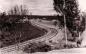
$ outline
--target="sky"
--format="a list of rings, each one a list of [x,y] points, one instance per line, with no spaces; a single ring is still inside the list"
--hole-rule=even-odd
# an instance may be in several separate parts
[[[85,11],[86,13],[86,0],[78,0],[79,5],[79,9],[82,11]]]
[[[22,4],[26,5],[26,6],[33,15],[57,15],[57,14],[53,7],[54,7],[53,4],[53,0],[0,0],[0,12],[7,11],[11,8],[16,5],[21,5]],[[86,0],[78,0],[79,4],[79,9],[82,11],[86,11],[86,5],[85,7],[86,3]]]
[[[54,7],[53,4],[53,0],[0,0],[0,9],[3,13],[3,11],[7,11],[12,7],[16,5],[21,5],[22,4],[26,5],[26,6],[33,15],[57,15],[57,14],[53,7]]]

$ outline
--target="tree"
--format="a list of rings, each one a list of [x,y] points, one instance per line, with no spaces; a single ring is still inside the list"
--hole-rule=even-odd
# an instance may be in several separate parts
[[[8,11],[8,15],[27,15],[28,14],[28,10],[25,6],[21,5],[19,6],[17,5],[15,6]]]
[[[64,0],[66,1],[62,0],[54,0],[54,7],[57,12],[61,12],[64,14],[65,14],[66,19],[66,23],[68,24],[66,24],[69,30],[71,30],[75,27],[73,27],[73,23],[75,19],[75,18],[79,18],[78,15],[79,17],[78,13],[79,13],[78,9],[78,5],[76,0]],[[60,21],[62,21],[63,25],[64,23],[64,19],[61,18]],[[64,1],[65,3],[65,9],[64,6]],[[59,11],[59,10],[60,10],[61,11]]]
[[[75,37],[72,39],[76,40],[75,36],[76,37],[79,36],[79,26],[78,26],[74,24],[76,21],[79,22],[80,18],[79,16],[78,5],[76,0],[54,0],[54,7],[56,11],[62,13],[62,17],[64,18],[59,18],[59,19],[63,25],[65,29],[64,31],[64,35],[66,39],[66,46],[68,42],[67,43],[68,39],[67,36],[68,38],[67,33],[67,28],[68,28],[70,32],[71,32],[73,37]],[[78,31],[77,32],[75,35],[74,30]],[[79,23],[78,25],[80,25]]]

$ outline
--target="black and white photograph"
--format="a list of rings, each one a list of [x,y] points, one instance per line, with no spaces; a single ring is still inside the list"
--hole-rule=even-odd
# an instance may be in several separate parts
[[[86,0],[0,0],[0,54],[86,54]]]

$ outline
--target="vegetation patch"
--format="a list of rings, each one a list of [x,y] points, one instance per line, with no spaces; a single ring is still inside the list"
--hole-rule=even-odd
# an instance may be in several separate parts
[[[6,26],[3,28],[1,28],[0,41],[1,44],[0,47],[3,47],[11,45],[18,43],[19,43],[29,40],[42,36],[47,32],[45,29],[34,27],[36,26],[32,26],[29,22],[25,23],[15,23],[15,25],[11,24],[11,26],[10,27]],[[6,25],[7,25],[7,24],[6,23]]]

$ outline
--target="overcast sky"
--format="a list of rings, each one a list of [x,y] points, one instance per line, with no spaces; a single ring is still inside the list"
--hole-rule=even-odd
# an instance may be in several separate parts
[[[79,4],[79,8],[81,11],[85,11],[86,13],[86,0],[78,0]]]
[[[10,7],[12,7],[17,4],[19,5],[22,4],[26,5],[27,7],[30,11],[30,13],[31,11],[33,15],[54,15],[55,14],[56,15],[57,14],[53,7],[53,0],[0,0],[0,10],[2,11],[6,11],[10,9]]]
[[[3,11],[1,12],[9,10],[10,8],[18,4],[18,5],[25,4],[30,11],[30,13],[31,11],[33,15],[52,15],[57,14],[54,9],[53,6],[53,0],[0,0],[0,11]],[[83,11],[86,10],[86,0],[78,0],[79,4],[79,10],[80,8],[82,12]]]

